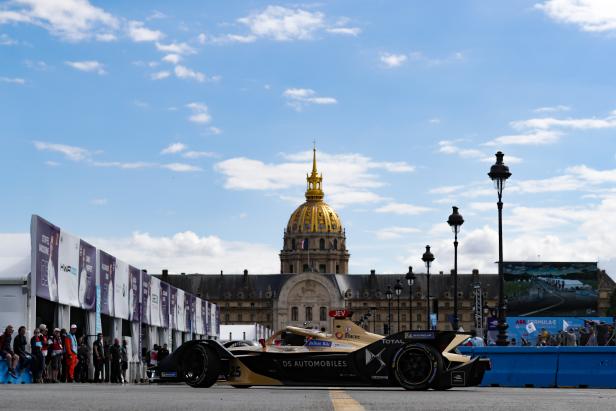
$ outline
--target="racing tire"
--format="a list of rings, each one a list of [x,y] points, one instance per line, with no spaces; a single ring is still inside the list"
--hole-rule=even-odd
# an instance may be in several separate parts
[[[232,387],[240,389],[244,389],[252,387],[249,385],[232,385]]]
[[[396,380],[404,389],[413,391],[428,390],[443,370],[443,360],[440,353],[433,347],[423,344],[408,344],[400,349],[396,354],[392,363],[393,372]]]
[[[196,388],[204,388],[211,387],[217,380],[220,373],[221,365],[220,359],[216,352],[211,348],[202,344],[195,344],[189,348],[182,356],[180,367],[185,381],[189,386]]]

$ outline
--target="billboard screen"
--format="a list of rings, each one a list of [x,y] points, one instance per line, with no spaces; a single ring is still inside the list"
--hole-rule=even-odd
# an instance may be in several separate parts
[[[503,268],[505,283],[505,293],[507,300],[507,316],[592,316],[597,314],[598,292],[598,268],[596,262],[503,262]]]
[[[32,265],[36,280],[36,295],[46,300],[58,302],[58,253],[60,238],[60,229],[52,224],[37,216],[33,216],[31,225],[32,257]]]
[[[96,248],[81,239],[80,243],[79,260],[79,300],[82,308],[91,311],[95,310],[96,294]]]
[[[99,273],[100,277],[99,282],[101,290],[101,313],[111,316],[114,316],[114,286],[116,263],[116,258],[99,249]]]
[[[140,295],[141,271],[133,266],[129,266],[130,288],[130,319],[133,321],[140,321],[140,305],[139,303],[140,299]]]

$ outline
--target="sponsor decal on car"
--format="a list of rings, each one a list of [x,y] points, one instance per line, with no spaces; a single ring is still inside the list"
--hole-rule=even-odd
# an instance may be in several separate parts
[[[286,368],[343,368],[347,367],[347,360],[282,360],[282,366]]]
[[[451,385],[454,386],[465,386],[465,371],[452,371],[451,376]]]
[[[384,348],[377,353],[376,354],[367,349],[366,348],[365,354],[366,352],[365,357],[366,365],[368,365],[375,360],[379,361],[379,367],[375,374],[377,374],[386,366],[385,362],[382,360],[381,355],[385,352],[386,348]]]
[[[351,334],[351,327],[346,327],[344,332],[340,331],[336,332],[335,335],[337,339],[358,339],[362,338],[358,335]]]
[[[332,343],[328,341],[311,339],[307,341],[306,346],[313,347],[331,347],[332,345]]]
[[[435,337],[435,333],[430,331],[416,331],[412,332],[406,332],[405,335],[405,339],[434,339]]]
[[[177,377],[177,373],[175,372],[161,372],[161,377],[166,378],[172,378]]]

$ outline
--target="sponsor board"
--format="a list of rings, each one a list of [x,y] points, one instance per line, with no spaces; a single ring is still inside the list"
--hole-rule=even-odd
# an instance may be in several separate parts
[[[332,343],[328,341],[311,339],[307,341],[306,346],[313,347],[331,347],[332,345]]]
[[[347,360],[282,360],[281,363],[284,368],[344,368],[348,366]]]

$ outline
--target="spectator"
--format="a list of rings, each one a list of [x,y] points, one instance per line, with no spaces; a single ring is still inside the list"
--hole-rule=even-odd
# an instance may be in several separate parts
[[[42,352],[43,344],[43,340],[40,332],[40,328],[36,328],[33,333],[33,336],[30,341],[32,360],[31,368],[33,380],[34,383],[42,383],[42,376],[43,370],[45,366],[45,359]]]
[[[150,359],[149,365],[150,367],[154,367],[158,365],[158,354],[159,346],[156,344],[154,344],[153,348],[150,352],[149,360]]]
[[[76,371],[76,381],[84,383],[88,381],[89,360],[91,355],[89,346],[87,341],[87,337],[83,336],[79,338],[79,346],[77,354],[78,356],[78,361]]]
[[[127,381],[126,376],[126,372],[128,368],[128,356],[127,341],[123,339],[120,353],[121,357],[121,371],[122,383],[126,383]]]
[[[110,363],[111,359],[110,354],[110,350],[109,352],[110,346],[108,340],[103,340],[104,365],[105,371],[105,382],[110,382]]]
[[[589,330],[589,334],[588,339],[586,343],[586,346],[597,346],[597,338],[595,326],[591,325]]]
[[[48,376],[47,375],[47,367],[49,363],[48,348],[48,330],[46,324],[40,324],[39,327],[40,332],[40,336],[42,344],[41,351],[43,359],[42,369],[42,373],[41,377],[43,381],[47,381]]]
[[[13,331],[12,325],[8,325],[5,330],[3,335],[0,338],[0,359],[6,359],[8,366],[8,373],[11,377],[16,378],[15,369],[19,361],[19,357],[11,348],[11,343]]]
[[[470,341],[472,345],[473,346],[480,347],[484,347],[485,345],[483,338],[479,337],[477,334],[476,330],[471,330],[470,334],[471,336]]]
[[[563,334],[562,345],[565,346],[577,346],[577,340],[575,332],[573,328],[569,327],[565,333]]]
[[[18,330],[18,334],[15,338],[13,342],[13,350],[16,355],[18,355],[20,362],[20,367],[22,370],[30,367],[31,360],[32,358],[31,354],[26,351],[26,349],[28,342],[26,335],[26,326],[20,326]]]
[[[510,345],[511,346],[517,346],[517,343],[516,338],[511,338]]]
[[[77,326],[73,323],[70,328],[70,333],[66,335],[64,340],[65,348],[65,358],[67,370],[66,371],[66,382],[74,382],[75,370],[78,360],[78,346],[76,336]]]
[[[167,344],[163,344],[163,346],[158,352],[158,363],[160,364],[169,354],[169,352]]]
[[[58,383],[59,374],[61,370],[63,353],[63,344],[59,328],[55,328],[53,334],[49,337],[48,342],[51,353],[51,380],[49,380],[53,383]]]
[[[93,345],[93,354],[94,376],[94,382],[102,382],[104,379],[103,371],[104,367],[104,351],[103,334],[99,333],[96,340]]]
[[[60,331],[60,336],[62,344],[61,366],[60,370],[60,374],[59,381],[62,382],[66,382],[67,376],[68,365],[67,364],[66,349],[66,345],[67,331],[63,327]]]
[[[121,383],[120,376],[121,354],[121,348],[119,344],[119,340],[115,337],[114,343],[109,350],[111,358],[111,372],[110,383]]]

